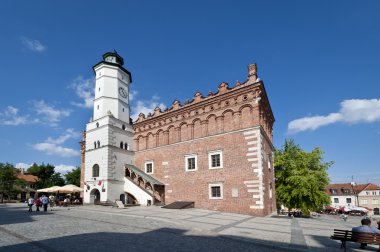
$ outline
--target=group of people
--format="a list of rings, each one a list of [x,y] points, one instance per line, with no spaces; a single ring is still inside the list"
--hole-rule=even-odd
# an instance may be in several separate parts
[[[45,195],[40,196],[42,197],[38,197],[35,199],[32,197],[31,196],[28,200],[28,204],[29,210],[27,211],[32,212],[33,210],[33,205],[37,206],[36,207],[36,211],[40,211],[39,208],[42,207],[43,207],[43,211],[45,212],[47,211],[47,207],[49,203],[49,198]]]

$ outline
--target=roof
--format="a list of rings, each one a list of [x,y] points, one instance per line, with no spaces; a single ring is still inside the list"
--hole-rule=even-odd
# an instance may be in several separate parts
[[[325,187],[325,191],[328,195],[333,196],[353,195],[355,194],[353,190],[352,185],[349,183],[343,183],[341,184],[330,184]],[[336,192],[334,195],[332,192],[333,189],[337,191]],[[348,193],[344,193],[344,189],[348,190]]]
[[[371,183],[363,184],[359,184],[352,186],[351,183],[342,183],[340,184],[330,184],[325,187],[325,191],[328,195],[333,196],[353,195],[360,192],[364,190],[380,190],[380,187],[376,185]],[[343,189],[348,189],[349,191],[348,193],[344,193]],[[332,189],[334,189],[336,190],[336,194],[334,194],[332,193]]]
[[[17,174],[17,178],[25,181],[28,182],[34,183],[38,181],[38,177],[30,174],[23,174],[19,173],[21,174]]]
[[[165,185],[153,177],[148,174],[147,174],[142,171],[137,167],[133,165],[127,164],[124,166],[128,168],[138,176],[142,177],[144,180],[148,182],[152,185]]]

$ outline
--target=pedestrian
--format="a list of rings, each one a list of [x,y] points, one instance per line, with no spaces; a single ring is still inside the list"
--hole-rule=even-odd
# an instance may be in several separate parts
[[[47,196],[43,195],[41,201],[42,201],[42,205],[45,213],[47,211],[47,207],[49,202],[49,200]]]
[[[32,207],[34,204],[34,198],[30,196],[28,200],[28,202],[29,210],[27,211],[32,212]]]
[[[36,209],[36,211],[40,211],[39,208],[41,206],[41,202],[40,198],[37,197],[35,201]]]

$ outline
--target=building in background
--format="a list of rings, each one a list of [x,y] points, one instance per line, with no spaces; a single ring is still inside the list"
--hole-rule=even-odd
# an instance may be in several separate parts
[[[275,121],[263,82],[258,79],[256,63],[248,66],[248,78],[241,84],[238,80],[234,87],[229,87],[228,83],[222,82],[215,93],[210,91],[205,97],[197,91],[191,100],[186,100],[183,105],[176,99],[171,107],[162,111],[159,107],[147,115],[141,114],[135,122],[129,121],[129,86],[131,82],[131,74],[123,66],[123,59],[116,53],[105,53],[101,62],[94,66],[96,77],[94,109],[94,117],[87,125],[81,144],[82,150],[82,169],[85,203],[113,203],[117,198],[128,204],[154,205],[165,205],[177,202],[193,202],[195,207],[200,208],[262,216],[275,212],[276,208],[274,181],[272,131]]]
[[[36,182],[38,181],[38,177],[27,173],[25,173],[23,168],[21,168],[20,171],[20,173],[17,173],[17,178],[22,181],[23,181],[23,186],[17,186],[17,188],[20,192],[21,191],[17,196],[17,200],[19,200],[23,202],[27,200],[30,197],[35,197],[36,189]]]
[[[330,196],[331,200],[331,207],[338,209],[343,209],[341,208],[349,209],[357,207],[363,207],[369,210],[374,211],[375,214],[379,215],[380,201],[380,187],[374,184],[370,183],[365,184],[345,183],[340,184],[330,184],[325,188],[325,192]]]

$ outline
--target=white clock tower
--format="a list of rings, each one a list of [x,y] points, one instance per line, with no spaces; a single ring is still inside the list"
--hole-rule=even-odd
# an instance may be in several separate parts
[[[93,117],[86,127],[85,160],[85,164],[84,181],[85,185],[84,198],[84,203],[112,203],[120,198],[124,193],[124,178],[125,174],[124,167],[125,164],[132,164],[133,156],[133,130],[130,124],[129,86],[132,81],[131,73],[123,67],[124,62],[123,58],[115,52],[108,52],[103,55],[103,60],[93,67],[96,77]]]

